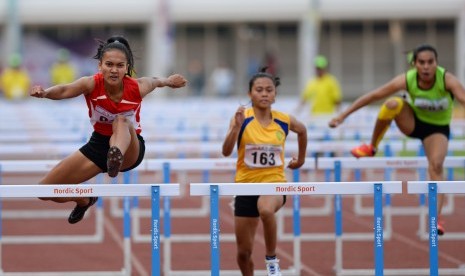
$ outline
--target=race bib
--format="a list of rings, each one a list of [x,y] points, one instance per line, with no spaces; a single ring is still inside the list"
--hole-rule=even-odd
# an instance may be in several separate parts
[[[280,166],[283,164],[281,158],[282,146],[269,145],[260,145],[246,144],[245,147],[245,155],[244,159],[245,163],[248,167],[255,168],[263,168]]]
[[[447,110],[449,107],[449,102],[447,98],[443,98],[436,100],[431,100],[422,98],[418,98],[414,100],[414,105],[420,109],[430,111],[440,111]]]
[[[112,124],[117,115],[121,115],[125,117],[134,124],[135,120],[135,114],[134,110],[131,110],[117,114],[112,113],[106,110],[100,106],[96,106],[92,115],[92,121],[107,124]]]

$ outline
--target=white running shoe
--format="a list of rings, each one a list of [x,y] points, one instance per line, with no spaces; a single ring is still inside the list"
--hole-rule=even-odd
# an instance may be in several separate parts
[[[280,269],[279,263],[279,259],[275,258],[276,259],[266,260],[265,260],[268,276],[282,276]]]

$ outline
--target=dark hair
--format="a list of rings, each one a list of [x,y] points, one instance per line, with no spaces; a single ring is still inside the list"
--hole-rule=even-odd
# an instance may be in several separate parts
[[[98,39],[97,40],[99,44],[96,55],[93,58],[101,61],[104,54],[106,52],[113,49],[117,49],[121,51],[126,54],[128,65],[128,69],[126,73],[127,75],[132,76],[133,73],[135,73],[134,66],[134,59],[133,54],[127,39],[122,36],[112,36],[105,41]]]
[[[278,77],[276,77],[271,74],[266,72],[266,70],[269,68],[267,67],[262,67],[258,73],[254,74],[251,78],[249,82],[249,91],[251,91],[254,83],[256,79],[261,78],[268,78],[272,80],[275,87],[278,87],[280,84],[280,78]]]
[[[434,54],[436,61],[438,57],[437,51],[434,47],[428,44],[423,44],[418,46],[412,51],[412,58],[411,62],[413,63],[417,60],[418,54],[424,51],[430,51]]]

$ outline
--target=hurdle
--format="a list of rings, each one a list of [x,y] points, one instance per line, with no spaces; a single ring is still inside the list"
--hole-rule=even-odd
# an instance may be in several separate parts
[[[129,218],[129,196],[138,196],[151,197],[152,202],[152,247],[152,275],[160,275],[160,231],[159,227],[160,223],[160,196],[179,196],[179,184],[139,184],[135,185],[117,184],[97,184],[95,185],[26,185],[0,185],[0,198],[42,197],[124,197],[126,202],[125,204],[124,235],[124,266],[121,271],[101,271],[73,272],[72,275],[131,275],[131,248]],[[0,274],[5,275],[71,275],[69,272],[27,272],[4,272],[2,268],[1,258],[2,250],[1,251],[2,240],[0,234]]]
[[[236,159],[232,158],[202,159],[191,158],[187,159],[150,159],[146,161],[144,169],[150,171],[163,171],[164,179],[164,183],[170,183],[169,175],[175,171],[202,171],[206,170],[215,171],[232,171],[236,169]],[[164,256],[171,256],[171,242],[208,242],[211,238],[205,234],[171,234],[169,228],[165,228],[165,234],[162,239],[164,246]],[[140,234],[140,223],[139,218],[147,216],[147,210],[137,208],[133,208],[132,215],[132,228],[134,233],[133,240],[137,242],[150,242],[150,236],[145,234]],[[164,258],[163,263],[164,271],[165,275],[175,275],[184,274],[191,275],[187,272],[171,269],[171,258]],[[315,162],[314,158],[307,158],[305,164],[301,169],[307,169],[312,170],[315,166]],[[164,212],[164,216],[170,216],[170,203],[169,199],[163,201],[165,205]],[[224,234],[221,240],[231,242],[235,241],[235,234]],[[205,213],[200,213],[206,218],[211,210],[208,207],[208,198],[206,197],[201,200],[207,204]],[[294,237],[291,235],[280,236],[283,240],[292,241]],[[185,210],[186,214],[189,214],[201,211],[203,212],[203,208],[194,210]],[[284,227],[282,221],[278,221],[278,228],[281,232]],[[183,210],[178,209],[178,217]],[[204,175],[204,181],[210,179]],[[286,158],[286,164],[290,159]],[[298,206],[293,207],[298,209]]]
[[[2,235],[2,241],[5,244],[33,244],[82,243],[98,243],[103,241],[104,235],[104,217],[102,205],[102,201],[100,199],[96,205],[95,230],[93,234],[85,235],[23,235],[19,236],[11,235]],[[50,171],[58,162],[58,160],[10,160],[6,161],[0,161],[0,185],[2,185],[2,174],[5,173],[44,173]],[[48,218],[67,218],[69,214],[69,210],[41,210],[30,209],[26,210],[3,210],[2,215],[3,219],[39,219]],[[103,183],[103,175],[101,174],[96,177],[96,181]],[[87,187],[86,183],[81,187]]]
[[[144,140],[147,142],[161,141],[168,142],[194,142],[207,141],[218,142],[224,140],[227,130],[222,123],[221,127],[207,125],[181,130],[175,127],[169,125],[161,127],[157,126],[164,131],[160,132],[157,128],[152,130],[144,124]],[[62,132],[58,133],[51,128],[48,133],[41,132],[40,129],[33,129],[26,133],[18,129],[17,130],[11,129],[8,133],[5,129],[5,135],[0,136],[0,143],[4,144],[21,143],[45,143],[54,142],[58,143],[85,142],[89,139],[91,130],[87,129],[78,130],[74,129],[62,129]],[[335,134],[325,128],[317,129],[309,126],[308,139],[312,141],[328,138],[333,139],[343,139],[350,140],[356,137],[357,139],[370,137],[364,132],[361,133],[357,130],[352,133],[343,131],[339,131]],[[399,139],[401,134],[396,134],[390,135],[388,131],[386,138]],[[291,136],[288,141],[295,141],[297,137]],[[42,127],[47,130],[47,125]]]
[[[399,160],[402,162],[402,166],[393,167],[390,161],[387,161],[383,167],[383,162],[378,163],[381,167],[375,167],[376,165],[370,163],[371,168],[382,168],[385,170],[383,179],[388,180],[392,178],[392,169],[401,168],[405,169],[406,168],[416,169],[420,181],[426,180],[427,176],[426,172],[428,164],[424,156],[412,157],[389,157],[392,161]],[[425,214],[423,206],[424,204],[424,195],[420,195],[420,207],[391,207],[391,214],[394,215],[405,216]],[[454,180],[453,169],[464,167],[465,163],[465,158],[457,157],[447,157],[444,163],[444,166],[447,172],[446,175],[448,181]],[[372,208],[367,208],[362,206],[361,198],[356,196],[354,203],[354,209],[356,214],[363,215],[370,215]],[[454,207],[454,197],[451,195],[446,195],[447,199],[446,203],[443,207],[442,212],[444,214],[452,214]],[[360,168],[356,168],[356,170],[363,169],[366,163],[360,161]],[[420,228],[418,236],[428,237],[422,233],[424,228]],[[360,180],[360,174],[355,172],[355,180]],[[387,202],[390,204],[390,198],[387,198]]]
[[[360,141],[342,141],[327,140],[323,141],[318,141],[317,143],[311,142],[306,151],[316,153],[320,152],[324,153],[329,152],[334,152],[347,153],[355,146],[359,145]],[[325,200],[323,205],[319,208],[311,208],[301,207],[300,212],[301,216],[325,216],[331,214],[332,210],[332,203],[331,196],[328,195],[323,197]],[[383,149],[393,152],[398,152],[403,150],[404,146],[402,141],[383,141],[381,144]],[[331,180],[330,169],[325,169],[325,180],[323,181],[330,182]],[[293,211],[289,208],[283,208],[282,213],[285,215],[291,215]],[[305,240],[311,240],[316,236],[308,235],[308,236],[301,237]],[[294,177],[295,182],[301,181]],[[319,236],[319,238],[324,238],[324,234]],[[318,170],[320,168],[314,168]],[[314,179],[309,181],[315,181]],[[318,159],[316,163],[318,164]]]
[[[445,193],[456,194],[465,194],[465,181],[408,181],[408,194],[428,194],[428,207],[429,211],[428,215],[429,235],[429,253],[430,267],[423,269],[412,269],[407,271],[413,273],[408,275],[430,275],[434,276],[441,275],[465,275],[465,267],[453,268],[439,268],[438,259],[438,253],[439,241],[443,239],[443,237],[438,238],[437,231],[437,194]],[[406,275],[408,274],[401,274]]]
[[[146,160],[141,170],[150,171],[157,171],[162,172],[163,178],[163,183],[170,183],[170,173],[175,172],[202,171],[220,172],[221,171],[229,171],[233,172],[236,168],[236,164],[237,160],[233,158],[208,158],[204,159],[200,158],[191,158],[187,159],[150,159]],[[209,215],[208,198],[203,198],[199,208],[191,209],[182,208],[174,209],[170,209],[170,213],[171,217],[205,217]],[[145,242],[149,241],[149,235],[140,235],[139,218],[149,217],[150,213],[148,209],[134,208],[133,217],[133,231],[136,233],[133,240],[140,242]],[[301,169],[306,170],[313,170],[315,166],[315,162],[314,158],[307,158],[305,164]],[[184,241],[184,237],[177,235],[171,238],[175,241]],[[204,173],[202,181],[209,182],[209,175]],[[120,215],[116,207],[117,206],[113,206],[112,211],[116,215]],[[209,237],[205,237],[200,240],[207,241]],[[192,240],[193,235],[189,235],[188,239]],[[290,161],[286,158],[286,162]],[[138,203],[134,206],[138,207]]]
[[[180,153],[197,157],[198,158],[207,156],[212,157],[222,157],[221,148],[223,142],[202,141],[197,142],[146,142],[146,156],[150,158],[154,157],[161,158],[167,158],[175,156]],[[41,158],[60,158],[69,155],[81,146],[83,142],[51,143],[27,143],[19,142],[17,143],[0,144],[0,157],[6,158],[12,156],[16,158],[21,157],[41,156]],[[310,143],[307,149],[310,152],[339,151],[343,153],[349,152],[351,148],[359,143],[356,141],[319,141]],[[286,145],[286,154],[298,153],[298,144],[295,142]],[[404,143],[400,143],[396,148],[401,149]]]
[[[399,180],[390,182],[313,182],[263,183],[259,184],[255,183],[223,183],[219,184],[199,183],[192,183],[190,186],[191,196],[210,196],[210,203],[211,212],[210,221],[211,275],[234,275],[240,275],[240,271],[230,270],[221,270],[220,267],[220,231],[219,224],[220,219],[219,208],[219,196],[246,195],[297,195],[301,196],[314,195],[321,195],[362,194],[370,194],[374,195],[375,208],[374,217],[374,230],[372,238],[374,237],[375,269],[369,272],[378,276],[383,275],[384,263],[383,233],[382,198],[382,193],[402,193],[402,184]],[[336,249],[336,259],[335,270],[337,275],[362,275],[358,269],[342,269],[342,206],[340,200],[335,203],[336,209],[335,219]],[[300,275],[301,271],[300,254],[300,218],[298,208],[293,217],[294,237],[294,267],[282,271],[284,275]],[[196,271],[194,275],[206,275],[207,271]],[[264,270],[262,271],[256,271],[258,275],[266,275]]]
[[[334,181],[341,182],[342,176],[342,161],[351,162],[350,164],[358,162],[352,157],[319,157],[317,160],[317,170],[322,169],[328,171],[334,170]],[[344,233],[342,236],[342,240],[347,241],[370,241],[372,237],[371,233],[367,232],[354,232],[352,233]],[[384,214],[386,223],[385,224],[383,232],[384,240],[389,240],[392,234],[392,223],[390,206],[386,204]],[[310,234],[302,234],[302,240],[311,240],[317,238],[317,240],[331,240],[332,236],[327,233],[314,233]],[[342,199],[340,195],[336,195],[334,198],[334,202],[335,210],[340,201],[342,203]],[[325,182],[331,182],[331,179],[326,175]],[[373,208],[371,213],[375,212]],[[355,181],[359,182],[360,178]],[[353,194],[356,196],[361,194]],[[385,195],[389,197],[389,194]]]
[[[235,164],[236,160],[232,158],[204,159],[197,158],[191,158],[187,159],[149,159],[144,162],[143,167],[144,171],[162,172],[163,183],[169,183],[171,172],[201,171],[202,170],[209,169],[213,171],[231,171],[235,169]],[[140,218],[150,217],[151,214],[149,209],[139,208],[137,200],[133,207],[132,217],[133,219],[132,228],[135,234],[133,238],[135,242],[150,242],[150,235],[145,235],[140,233]],[[170,207],[168,210],[171,217],[205,217],[209,214],[208,203],[208,199],[203,199],[199,208],[179,208],[175,209]],[[192,238],[192,234],[187,237],[183,237],[183,235],[175,235],[170,237],[172,241],[184,241],[185,238]],[[208,181],[208,176],[204,175],[204,180]],[[116,208],[112,208],[114,213],[118,210]],[[167,203],[168,205],[169,200],[168,198]]]
[[[423,169],[423,173],[428,164],[426,157],[376,157],[356,159],[352,157],[319,158],[317,164],[318,168],[325,169],[334,169],[335,176],[340,176],[342,168],[349,169],[384,168],[389,168],[393,169],[398,168]],[[392,215],[419,215],[419,227],[417,234],[422,240],[428,240],[428,234],[426,229],[427,223],[427,210],[424,195],[420,195],[420,203],[418,207],[392,207],[389,195],[386,195],[386,230],[392,230]],[[444,168],[463,168],[465,165],[465,157],[453,156],[447,156],[444,162]],[[360,201],[354,201],[354,209],[358,214],[367,215],[374,210],[368,206],[362,210]],[[460,232],[458,233],[448,233],[447,237],[441,237],[445,239],[460,240],[465,239],[465,233]],[[445,214],[453,212],[453,200],[450,200],[444,207]],[[426,180],[426,174],[420,174],[419,178],[422,181]],[[385,175],[385,178],[389,179],[389,175]],[[340,168],[335,169],[338,163]],[[389,231],[386,236],[390,235]],[[449,173],[448,177],[452,177]]]

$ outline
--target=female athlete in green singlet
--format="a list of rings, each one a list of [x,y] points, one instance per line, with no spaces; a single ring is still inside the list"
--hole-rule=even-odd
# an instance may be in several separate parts
[[[421,139],[428,162],[428,171],[430,180],[440,181],[444,180],[443,165],[447,153],[450,130],[449,126],[452,116],[453,98],[465,106],[465,89],[455,76],[437,64],[437,52],[435,48],[429,45],[420,45],[413,51],[412,60],[412,68],[405,73],[397,76],[387,83],[360,97],[343,112],[329,122],[329,127],[336,127],[344,121],[350,114],[367,105],[403,90],[407,91],[410,99],[406,100],[400,97],[392,97],[386,100],[381,107],[375,126],[371,142],[369,145],[364,144],[352,150],[352,154],[357,158],[374,156],[378,145],[393,119],[401,132],[410,137]],[[439,194],[438,199],[438,214],[441,214],[445,194]],[[438,235],[444,235],[443,221],[438,220]]]

